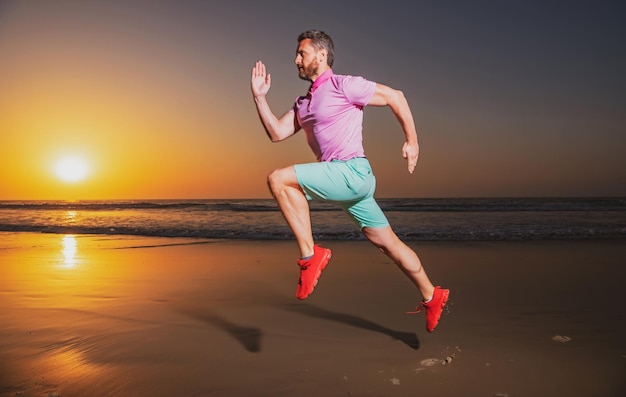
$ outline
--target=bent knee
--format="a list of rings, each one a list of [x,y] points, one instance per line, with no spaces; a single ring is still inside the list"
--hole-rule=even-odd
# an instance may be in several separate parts
[[[267,182],[270,189],[273,192],[282,187],[298,185],[298,182],[293,167],[283,168],[274,170],[268,174],[267,178]]]
[[[267,184],[271,192],[273,193],[277,190],[280,185],[280,179],[279,170],[273,170],[267,177]]]
[[[281,170],[274,170],[268,174],[267,178],[267,182],[270,187],[274,184],[276,184],[279,179],[279,171]]]

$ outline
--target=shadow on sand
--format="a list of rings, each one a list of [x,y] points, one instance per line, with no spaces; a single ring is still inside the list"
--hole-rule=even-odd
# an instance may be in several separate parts
[[[261,344],[262,332],[259,328],[253,327],[248,327],[233,323],[216,314],[208,312],[197,313],[186,311],[186,314],[196,319],[204,322],[223,330],[241,344],[247,352],[258,353],[261,349]]]
[[[385,335],[403,343],[412,349],[416,350],[420,348],[420,343],[416,333],[398,331],[383,326],[379,324],[356,315],[339,312],[319,307],[308,303],[287,301],[285,297],[272,291],[263,290],[253,295],[247,295],[251,302],[264,302],[279,309],[310,317],[339,323]],[[264,332],[258,327],[252,327],[234,323],[217,314],[211,308],[205,307],[200,308],[193,305],[180,305],[176,308],[180,312],[224,331],[231,336],[243,346],[246,351],[253,353],[261,352],[261,340]],[[207,299],[193,299],[193,302],[206,302]]]
[[[394,339],[402,342],[411,348],[415,350],[419,349],[420,343],[415,333],[396,331],[358,316],[333,311],[308,304],[289,303],[281,306],[280,307],[286,310],[294,312],[311,317],[332,321],[367,330],[387,335]]]

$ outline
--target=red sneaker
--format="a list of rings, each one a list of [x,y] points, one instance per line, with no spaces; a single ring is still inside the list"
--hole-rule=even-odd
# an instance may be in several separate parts
[[[312,257],[306,260],[298,260],[298,264],[300,267],[300,276],[297,287],[296,293],[296,297],[302,300],[307,298],[313,291],[321,275],[322,271],[327,265],[332,255],[331,250],[322,247],[318,245],[314,245],[314,253]]]
[[[426,316],[427,324],[426,328],[428,332],[433,332],[439,321],[444,308],[449,297],[449,289],[443,289],[439,286],[436,286],[432,298],[428,303],[422,302],[420,306],[417,307],[415,311],[410,312],[406,312],[406,314],[416,314],[426,310]]]

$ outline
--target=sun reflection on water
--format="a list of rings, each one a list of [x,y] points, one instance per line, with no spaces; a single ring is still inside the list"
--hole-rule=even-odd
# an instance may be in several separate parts
[[[72,268],[76,266],[78,262],[76,258],[77,248],[77,243],[76,239],[74,235],[65,235],[62,240],[62,251],[64,259],[63,263],[64,267]]]
[[[68,211],[67,211],[65,215],[65,221],[69,224],[73,224],[76,222],[77,212],[78,211],[72,210]]]

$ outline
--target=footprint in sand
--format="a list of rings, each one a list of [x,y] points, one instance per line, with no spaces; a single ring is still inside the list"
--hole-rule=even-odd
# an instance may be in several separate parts
[[[431,367],[429,366],[441,365],[442,361],[441,359],[437,358],[427,358],[429,359],[425,359],[420,362],[422,366]]]
[[[443,359],[439,358],[430,358],[422,360],[420,363],[423,366],[428,367],[440,365],[450,365],[453,360],[455,356],[453,355],[449,355]]]

